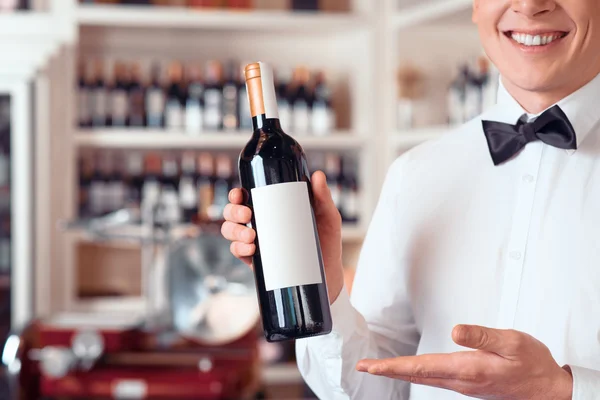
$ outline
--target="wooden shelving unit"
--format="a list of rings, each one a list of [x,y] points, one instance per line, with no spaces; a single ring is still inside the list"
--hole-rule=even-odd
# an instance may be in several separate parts
[[[74,139],[76,145],[80,147],[95,148],[151,149],[179,149],[212,150],[216,149],[240,151],[250,139],[249,132],[204,132],[196,134],[190,134],[180,131],[170,131],[139,129],[109,129],[100,130],[78,131]],[[310,136],[303,136],[297,138],[305,150],[346,150],[359,149],[365,142],[365,137],[351,132],[343,131],[338,131],[322,137]]]
[[[251,30],[266,32],[296,32],[305,34],[308,32],[317,33],[338,32],[342,30],[354,30],[367,27],[366,21],[362,18],[344,13],[295,13],[283,11],[242,11],[198,10],[180,7],[152,7],[97,5],[79,5],[76,15],[77,21],[81,26],[124,27],[129,28],[151,27],[165,29],[175,29],[190,28],[204,30],[234,30],[238,31]]]

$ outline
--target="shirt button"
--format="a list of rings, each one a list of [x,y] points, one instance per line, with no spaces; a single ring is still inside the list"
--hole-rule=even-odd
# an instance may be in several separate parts
[[[528,183],[532,183],[534,180],[534,176],[533,176],[529,174],[524,174],[522,178],[524,182]]]
[[[510,257],[514,260],[520,260],[522,256],[522,253],[518,251],[513,251],[510,253]]]

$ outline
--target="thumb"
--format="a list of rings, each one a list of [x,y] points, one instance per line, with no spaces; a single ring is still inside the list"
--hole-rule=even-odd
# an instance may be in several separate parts
[[[501,354],[503,347],[503,338],[500,330],[474,325],[458,325],[453,329],[452,336],[453,341],[459,345],[470,348]]]
[[[318,216],[329,215],[338,212],[332,198],[325,174],[321,171],[317,171],[312,176],[311,184],[315,201],[315,212]]]

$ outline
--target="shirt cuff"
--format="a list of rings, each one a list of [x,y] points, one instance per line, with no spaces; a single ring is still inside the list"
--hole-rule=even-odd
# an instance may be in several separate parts
[[[569,365],[573,378],[573,395],[572,400],[597,400],[600,392],[600,371],[593,370]]]

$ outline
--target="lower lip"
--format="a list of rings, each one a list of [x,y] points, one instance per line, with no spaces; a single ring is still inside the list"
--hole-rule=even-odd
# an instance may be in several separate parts
[[[509,36],[504,35],[506,39],[510,41],[514,46],[518,48],[522,51],[528,53],[540,53],[552,50],[554,48],[562,42],[569,34],[561,38],[553,40],[551,43],[545,45],[537,46],[528,46],[520,43],[516,41]]]

